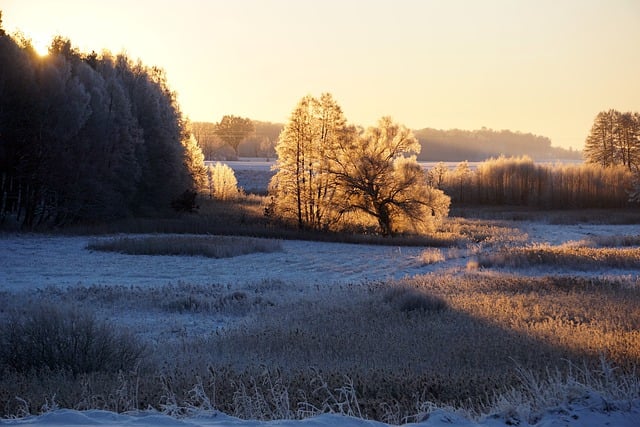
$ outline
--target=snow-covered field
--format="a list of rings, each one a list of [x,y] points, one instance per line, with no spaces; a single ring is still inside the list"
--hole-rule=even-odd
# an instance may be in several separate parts
[[[205,413],[186,418],[178,419],[155,413],[145,412],[133,414],[117,414],[110,412],[93,410],[89,411],[57,410],[39,416],[13,420],[0,420],[0,425],[5,425],[27,427],[68,426],[82,427],[86,426],[123,427],[129,426],[146,427],[160,426],[165,427],[329,427],[337,426],[344,427],[387,427],[384,423],[337,415],[327,414],[299,421],[289,420],[279,420],[266,422],[241,420],[218,413]],[[603,411],[602,408],[584,406],[558,409],[545,415],[535,426],[544,427],[638,427],[640,418],[640,403],[629,411]],[[407,424],[405,426],[436,427],[503,427],[517,425],[525,427],[530,424],[516,424],[502,417],[489,417],[479,422],[472,422],[453,412],[442,410],[435,410],[424,422]]]
[[[197,285],[223,286],[229,289],[259,289],[261,283],[276,281],[288,284],[271,291],[280,298],[295,298],[301,295],[310,295],[325,287],[361,284],[371,280],[395,278],[446,270],[453,274],[464,270],[471,254],[462,251],[440,263],[426,265],[418,258],[424,248],[415,248],[293,241],[281,241],[281,252],[252,254],[226,259],[213,259],[197,257],[155,256],[136,256],[88,251],[85,246],[92,240],[106,237],[69,237],[38,235],[0,235],[0,295],[35,291],[49,288],[99,285],[104,286],[153,287],[182,282]],[[263,422],[239,420],[219,413],[200,413],[186,418],[178,419],[153,412],[118,414],[102,411],[77,411],[58,409],[39,416],[10,420],[0,420],[0,425],[27,426],[97,425],[102,426],[239,426],[244,427],[267,426],[382,426],[386,424],[334,415],[323,415],[301,421],[281,421]],[[640,402],[636,402],[623,409],[597,400],[551,410],[536,422],[535,426],[640,426]],[[639,226],[587,225],[552,225],[540,223],[513,223],[534,243],[546,242],[554,245],[599,236],[639,235]],[[504,426],[513,424],[507,413],[473,422],[451,411],[436,410],[419,426]],[[167,324],[166,318],[138,317],[132,312],[130,316],[118,320],[159,334],[176,326]],[[193,333],[203,326],[191,319]],[[614,274],[604,270],[588,273],[598,275]],[[639,271],[627,271],[623,274],[638,277]],[[543,270],[535,271],[531,274],[546,274]],[[188,319],[172,321],[189,323]],[[221,325],[226,319],[219,319]]]

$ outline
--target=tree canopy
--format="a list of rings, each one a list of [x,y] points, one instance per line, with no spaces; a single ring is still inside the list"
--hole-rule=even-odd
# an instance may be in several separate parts
[[[624,166],[633,172],[640,172],[640,112],[622,112],[613,109],[600,112],[595,118],[589,134],[586,139],[584,154],[587,162],[598,164],[604,167],[620,165]]]
[[[296,106],[276,146],[278,160],[270,188],[277,214],[295,220],[300,228],[329,229],[352,225],[365,226],[373,219],[380,234],[389,235],[403,230],[424,231],[424,226],[448,214],[449,198],[441,191],[428,186],[426,175],[414,157],[421,149],[411,131],[387,118],[381,119],[377,126],[364,130],[348,125],[341,109],[330,94],[322,94],[320,98],[305,96]]]
[[[193,179],[183,144],[188,138],[187,127],[173,92],[169,88],[163,70],[130,60],[126,55],[84,54],[75,49],[68,39],[57,38],[52,42],[49,56],[39,57],[28,40],[15,39],[0,32],[0,215],[0,220],[12,216],[26,228],[42,223],[59,225],[80,220],[102,220],[136,214],[148,214],[170,206],[170,201],[185,190],[193,187]]]

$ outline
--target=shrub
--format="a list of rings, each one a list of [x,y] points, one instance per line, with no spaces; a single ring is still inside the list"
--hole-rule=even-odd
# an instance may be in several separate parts
[[[209,165],[207,169],[207,173],[209,184],[209,194],[210,198],[214,198],[220,200],[232,200],[237,198],[239,194],[236,177],[232,168],[225,164],[218,162],[213,166]]]
[[[184,191],[181,195],[176,198],[171,202],[171,206],[175,211],[180,212],[185,212],[192,213],[200,209],[196,202],[197,192],[188,189]]]
[[[68,307],[56,307],[48,305],[36,305],[23,312],[16,312],[6,320],[0,333],[0,365],[11,368],[19,372],[28,372],[32,370],[68,371],[75,375],[96,372],[115,372],[132,368],[144,353],[144,346],[136,341],[132,335],[125,331],[115,331],[111,325],[96,320],[91,314]]]

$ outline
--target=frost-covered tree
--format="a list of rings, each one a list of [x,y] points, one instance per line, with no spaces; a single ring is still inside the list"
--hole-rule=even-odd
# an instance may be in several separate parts
[[[207,172],[209,191],[210,197],[220,200],[232,200],[239,196],[239,192],[237,182],[233,169],[227,165],[219,162],[218,162],[213,166],[209,165],[207,168]]]
[[[585,142],[584,154],[587,162],[597,164],[606,167],[618,165],[623,165],[633,172],[640,167],[640,114],[631,112],[622,113],[614,109],[598,113],[595,119],[589,134]]]
[[[352,140],[337,147],[330,153],[331,163],[331,173],[340,192],[340,197],[336,198],[336,205],[340,212],[359,212],[376,219],[381,234],[388,236],[398,231],[413,230],[423,231],[433,220],[448,215],[449,198],[441,191],[428,186],[426,174],[416,160],[415,154],[419,152],[421,147],[409,129],[393,122],[390,118],[384,117],[379,121],[378,126],[369,128]]]
[[[270,183],[270,189],[275,201],[275,212],[281,216],[295,220],[299,228],[326,229],[337,220],[333,206],[333,201],[336,195],[336,186],[335,177],[329,173],[330,157],[337,147],[350,139],[353,130],[348,125],[340,107],[330,94],[326,93],[319,98],[305,96],[297,105],[279,138],[276,148],[278,161],[275,167],[277,171]]]
[[[438,162],[434,167],[429,170],[427,176],[429,185],[435,188],[441,188],[444,182],[446,176],[449,172],[448,168],[444,162]]]
[[[208,186],[208,171],[204,161],[204,155],[193,134],[189,132],[188,134],[184,136],[182,142],[185,152],[185,165],[192,178],[195,190],[199,192],[203,192],[207,190]]]

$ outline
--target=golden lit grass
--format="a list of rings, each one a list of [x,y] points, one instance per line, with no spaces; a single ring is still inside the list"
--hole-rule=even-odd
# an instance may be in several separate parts
[[[193,348],[190,357],[215,353],[217,363],[227,367],[227,375],[258,375],[260,366],[277,367],[293,389],[308,390],[309,366],[319,369],[334,388],[341,385],[345,375],[352,379],[359,393],[361,406],[368,416],[381,417],[379,402],[397,402],[407,414],[417,398],[455,405],[470,404],[477,407],[488,396],[516,385],[518,365],[542,375],[549,369],[567,369],[567,361],[596,367],[602,354],[626,370],[632,370],[640,361],[640,297],[637,282],[600,279],[563,278],[526,278],[499,274],[471,273],[455,277],[432,275],[397,282],[373,284],[366,290],[346,289],[326,292],[338,295],[336,299],[302,301],[263,313],[257,322],[204,342]]]
[[[603,268],[636,269],[640,268],[640,248],[636,247],[616,248],[597,248],[568,245],[555,246],[547,245],[533,245],[533,246],[513,248],[480,256],[479,261],[481,267],[524,267],[545,265],[576,269],[596,269]]]
[[[87,245],[87,249],[108,252],[115,252],[133,255],[166,255],[189,256],[201,256],[213,258],[225,258],[259,252],[273,252],[281,250],[281,244],[275,240],[243,237],[217,236],[169,235],[161,236],[124,237],[96,240],[92,241]]]
[[[327,395],[351,383],[363,416],[388,420],[390,404],[399,418],[417,413],[417,404],[428,401],[480,409],[492,396],[520,386],[519,372],[525,370],[544,377],[549,370],[567,373],[570,363],[598,370],[602,354],[623,372],[632,373],[640,361],[640,283],[638,278],[523,277],[489,272],[475,272],[456,275],[432,274],[404,280],[372,283],[365,286],[313,287],[301,294],[283,292],[288,283],[259,283],[240,291],[221,286],[171,285],[151,289],[123,287],[99,287],[44,290],[39,297],[51,303],[82,301],[87,309],[110,310],[115,320],[134,308],[142,312],[162,310],[168,316],[185,312],[191,322],[208,322],[220,316],[241,316],[242,321],[231,323],[227,330],[154,341],[153,354],[139,369],[114,376],[97,373],[79,379],[59,373],[19,375],[6,370],[0,377],[0,409],[4,415],[16,412],[16,394],[39,408],[52,394],[67,407],[127,410],[149,407],[166,408],[168,395],[175,402],[191,402],[195,384],[220,411],[249,417],[278,406],[296,411],[302,404],[322,408],[331,398]],[[10,305],[21,306],[17,296],[13,295]]]

